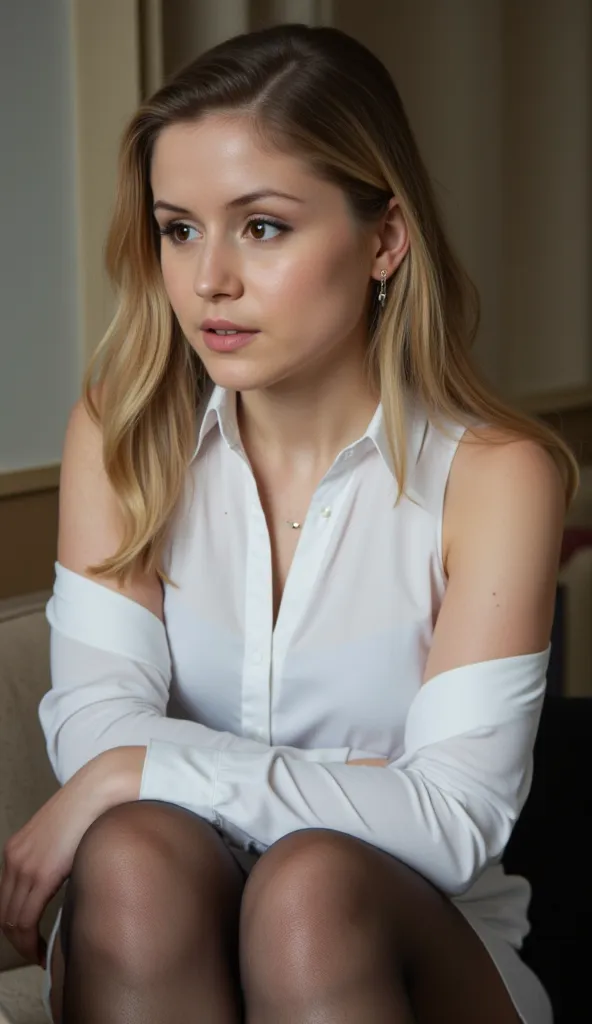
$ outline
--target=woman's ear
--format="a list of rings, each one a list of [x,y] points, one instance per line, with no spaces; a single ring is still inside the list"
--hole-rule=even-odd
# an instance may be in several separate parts
[[[389,202],[388,209],[381,219],[379,226],[372,236],[373,246],[373,261],[371,273],[376,280],[380,280],[380,274],[382,270],[386,271],[387,279],[391,277],[403,260],[408,251],[410,242],[408,229],[397,198],[393,197]]]

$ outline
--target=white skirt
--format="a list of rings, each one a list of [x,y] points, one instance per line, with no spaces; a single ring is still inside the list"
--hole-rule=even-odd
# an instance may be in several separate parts
[[[539,979],[522,960],[514,947],[461,905],[455,904],[481,940],[495,964],[518,1014],[523,1024],[553,1024],[553,1013],[549,998]]]

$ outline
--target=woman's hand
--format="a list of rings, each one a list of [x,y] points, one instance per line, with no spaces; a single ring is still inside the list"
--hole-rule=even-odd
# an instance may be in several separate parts
[[[369,759],[356,759],[346,762],[347,764],[352,765],[359,765],[374,766],[385,767],[389,762],[389,760],[385,758],[371,758]]]
[[[15,948],[26,960],[46,966],[46,945],[39,932],[39,922],[47,904],[69,876],[77,848],[86,831],[100,815],[113,806],[138,799],[146,747],[125,747],[107,751],[86,764],[6,843],[2,873],[0,877],[0,928]]]

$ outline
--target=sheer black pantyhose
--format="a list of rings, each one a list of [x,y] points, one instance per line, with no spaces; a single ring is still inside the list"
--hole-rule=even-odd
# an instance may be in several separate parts
[[[56,1024],[369,1024],[518,1024],[518,1018],[500,978],[482,944],[454,906],[421,877],[382,851],[341,833],[317,828],[295,832],[276,843],[256,862],[248,881],[217,831],[193,814],[166,803],[138,802],[115,807],[96,822],[81,842],[68,886],[60,936],[52,963],[54,982],[52,999]]]
[[[198,1021],[235,1024],[243,1019],[238,970],[238,935],[240,904],[245,878],[236,861],[214,829],[195,815],[172,805],[153,802],[138,802],[119,806],[101,817],[85,835],[77,853],[66,896],[61,931],[66,973],[63,1000],[63,1024],[190,1024]]]

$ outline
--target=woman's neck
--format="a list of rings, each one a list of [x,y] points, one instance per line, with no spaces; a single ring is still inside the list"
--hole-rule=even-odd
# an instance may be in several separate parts
[[[331,464],[341,450],[362,436],[373,416],[379,401],[379,395],[370,387],[362,368],[351,368],[343,367],[326,376],[321,375],[305,384],[286,381],[268,388],[239,393],[237,397],[237,416],[242,443],[248,456],[262,458],[268,463],[303,469]]]

